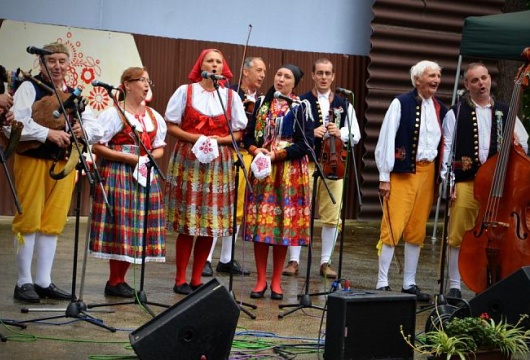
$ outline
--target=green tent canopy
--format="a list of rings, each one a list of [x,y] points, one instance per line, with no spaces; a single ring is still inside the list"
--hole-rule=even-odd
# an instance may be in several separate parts
[[[522,51],[527,47],[530,47],[530,10],[524,11],[485,16],[470,16],[465,19],[462,33],[462,37],[456,75],[451,104],[455,104],[458,89],[461,66],[463,57],[472,57],[509,60],[526,61],[521,55]]]
[[[530,10],[518,12],[476,17],[476,16],[466,17],[464,24],[460,52],[461,56],[482,57],[500,59],[524,61],[521,55],[523,49],[530,46]]]

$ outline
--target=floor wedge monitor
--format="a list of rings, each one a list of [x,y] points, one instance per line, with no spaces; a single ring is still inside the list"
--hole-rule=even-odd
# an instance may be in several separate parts
[[[405,334],[410,335],[413,342],[414,337],[416,313],[416,295],[384,291],[371,290],[350,290],[346,291],[337,291],[329,295],[326,328],[324,359],[331,360],[406,359],[413,360],[413,351],[403,338],[400,332],[401,326]]]
[[[138,357],[143,360],[177,359],[190,360],[200,360],[203,355],[209,360],[214,359],[228,359],[239,317],[240,309],[223,285],[216,279],[212,279],[179,302],[152,319],[134,331],[129,336],[130,342]]]

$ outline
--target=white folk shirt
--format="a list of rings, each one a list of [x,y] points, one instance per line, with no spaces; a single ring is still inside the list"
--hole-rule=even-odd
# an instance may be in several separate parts
[[[396,97],[391,103],[386,113],[381,128],[377,145],[375,151],[375,158],[377,167],[379,171],[379,180],[382,182],[388,182],[395,163],[395,138],[400,124],[401,116],[401,103]],[[438,153],[438,146],[442,135],[436,112],[434,105],[434,101],[431,97],[430,99],[423,99],[420,123],[420,131],[418,145],[418,149],[416,155],[416,161],[424,160],[433,161],[436,157]]]
[[[481,106],[475,103],[475,112],[476,112],[479,137],[479,159],[482,165],[488,158],[490,144],[492,121],[492,116],[491,105]],[[446,115],[443,122],[444,144],[444,156],[440,176],[444,177],[446,172],[453,141],[455,125],[456,120],[454,111],[451,109]],[[517,136],[526,154],[528,151],[528,142],[529,136],[527,132],[519,118],[516,118],[516,122],[514,132]]]

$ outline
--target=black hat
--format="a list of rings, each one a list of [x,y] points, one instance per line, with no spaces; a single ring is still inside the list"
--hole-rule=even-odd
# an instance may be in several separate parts
[[[295,83],[294,87],[296,87],[300,81],[304,74],[302,70],[297,66],[292,64],[285,64],[281,66],[281,68],[285,68],[290,70],[293,74],[295,78]]]

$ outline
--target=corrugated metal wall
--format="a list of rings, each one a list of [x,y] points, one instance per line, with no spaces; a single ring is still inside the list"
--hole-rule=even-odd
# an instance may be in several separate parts
[[[411,90],[412,86],[410,79],[409,70],[412,65],[421,60],[426,59],[438,62],[443,68],[441,85],[438,92],[439,98],[449,106],[456,73],[463,21],[468,16],[478,16],[500,13],[504,0],[474,1],[446,0],[440,1],[430,0],[377,0],[373,6],[374,16],[372,23],[373,33],[371,41],[372,46],[368,71],[365,124],[366,137],[363,175],[364,181],[362,185],[363,203],[359,219],[378,219],[382,216],[378,196],[378,188],[379,180],[374,158],[374,152],[383,118],[387,108],[394,96]]]
[[[346,196],[346,218],[380,219],[380,207],[378,197],[378,174],[373,155],[383,117],[392,98],[396,95],[411,90],[409,67],[423,58],[439,62],[443,68],[443,78],[439,93],[441,99],[449,105],[455,77],[462,28],[465,17],[500,13],[504,0],[377,0],[373,7],[374,15],[372,23],[373,33],[371,41],[372,47],[369,58],[356,56],[290,51],[249,46],[246,56],[261,56],[266,62],[268,70],[262,91],[272,85],[275,70],[283,63],[291,62],[301,67],[307,73],[297,88],[298,94],[311,89],[312,83],[310,74],[313,61],[322,56],[328,57],[336,66],[335,86],[351,89],[355,94],[355,107],[364,139],[356,148],[355,156],[361,187],[363,206],[359,207],[353,173],[349,174],[350,183]],[[151,78],[155,84],[152,106],[163,115],[169,97],[179,85],[187,82],[187,74],[202,49],[214,47],[223,51],[234,75],[234,81],[238,80],[244,46],[238,45],[134,35],[143,64],[148,67]],[[11,194],[4,175],[0,175],[0,215],[13,215],[14,209]],[[82,214],[88,214],[88,190],[84,184]],[[159,163],[165,172],[169,159],[169,150]],[[174,142],[168,137],[168,150],[172,149]],[[241,34],[242,42],[248,34]],[[490,66],[492,73],[496,72],[495,67]],[[123,64],[125,68],[134,64]]]
[[[153,92],[153,100],[150,105],[163,115],[168,101],[170,97],[179,85],[187,83],[187,76],[197,57],[204,48],[218,48],[223,52],[234,75],[233,83],[237,83],[244,51],[244,45],[239,45],[165,38],[141,35],[134,35],[135,40],[143,63],[148,69],[154,85]],[[288,62],[298,65],[306,74],[296,89],[299,94],[312,89],[311,69],[312,64],[317,58],[327,57],[336,65],[336,76],[335,85],[352,90],[355,94],[355,107],[358,114],[364,114],[366,89],[365,84],[367,76],[366,69],[369,58],[357,56],[290,51],[249,46],[246,52],[246,56],[261,56],[267,64],[267,75],[262,90],[266,91],[273,83],[274,73],[281,64]],[[7,183],[5,175],[0,174],[0,215],[13,215],[15,210],[10,189]],[[356,189],[353,185],[348,187],[346,206],[347,218],[355,218],[359,207],[355,197]],[[89,203],[89,189],[86,181],[83,181],[81,215],[88,215]],[[159,164],[165,173],[169,159],[169,152],[173,149],[174,139],[167,137],[168,145],[165,155]],[[356,164],[361,168],[362,145],[356,147]],[[75,197],[72,202],[71,214],[74,215]],[[7,162],[12,175],[12,158]],[[123,68],[136,65],[124,63]],[[361,122],[363,116],[358,115]],[[349,178],[353,178],[353,170]],[[241,34],[243,39],[246,34]]]

